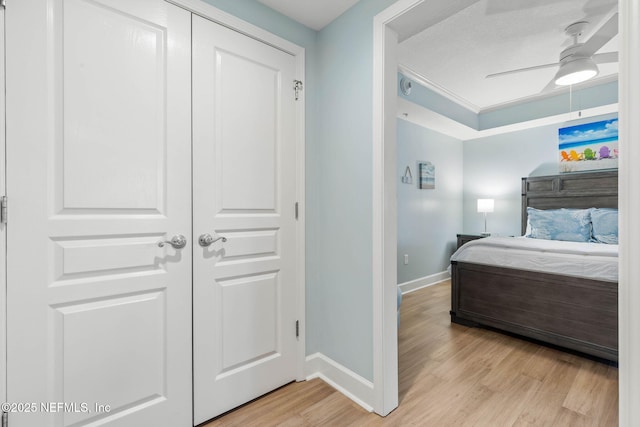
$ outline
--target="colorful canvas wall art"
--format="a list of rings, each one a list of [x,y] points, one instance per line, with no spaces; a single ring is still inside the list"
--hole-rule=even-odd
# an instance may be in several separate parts
[[[435,166],[430,162],[419,162],[419,172],[420,176],[419,183],[419,189],[435,189]]]
[[[602,169],[618,169],[618,118],[609,120],[601,121],[563,128],[559,128],[559,172],[571,172]]]

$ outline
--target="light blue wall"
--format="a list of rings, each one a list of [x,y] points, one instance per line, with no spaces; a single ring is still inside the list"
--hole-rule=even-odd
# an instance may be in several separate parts
[[[521,229],[520,219],[521,215],[521,177],[558,174],[558,128],[613,118],[617,115],[611,114],[561,124],[551,125],[466,141],[463,143],[464,181],[464,223],[463,228],[466,233],[480,233],[483,229],[483,215],[476,212],[477,198],[495,198],[494,212],[488,214],[487,225],[488,231],[501,235],[520,235]]]
[[[462,141],[422,127],[404,120],[398,120],[397,124],[398,218],[398,284],[403,283],[445,271],[456,245],[456,234],[462,232],[463,222],[462,212],[463,194],[463,146]],[[436,188],[432,190],[418,189],[419,173],[417,169],[417,161],[429,161],[436,166]],[[412,184],[403,184],[400,179],[408,165],[411,169],[414,179]],[[404,265],[404,254],[409,254],[409,265]]]
[[[318,145],[313,158],[318,175],[311,190],[318,196],[313,250],[315,267],[308,277],[307,296],[308,300],[307,313],[308,353],[320,352],[368,380],[373,380],[372,214],[372,102],[373,68],[373,16],[395,2],[390,0],[362,0],[318,33],[318,88]]]
[[[480,130],[488,129],[511,124],[566,113],[570,104],[573,111],[577,111],[599,106],[618,103],[618,81],[608,83],[573,91],[571,97],[568,92],[555,96],[516,105],[510,107],[479,114]]]
[[[495,198],[495,212],[488,214],[487,223],[488,231],[501,235],[520,235],[521,192],[520,181],[523,176],[558,174],[558,128],[569,125],[558,124],[470,140],[463,142],[463,227],[459,232],[474,234],[482,232],[484,227],[484,216],[476,211],[477,198]],[[451,107],[451,102],[434,102],[435,93],[413,81],[411,94],[407,96],[398,91],[399,96],[421,106],[449,117],[470,127],[485,129],[542,118],[567,112],[569,101],[568,93],[511,106],[477,115],[467,110],[465,112],[475,115],[476,124],[462,111]],[[614,82],[574,91],[572,99],[573,110],[578,110],[617,103],[618,83]],[[398,276],[400,281],[406,277],[401,275],[404,268],[401,257],[405,252],[398,246]],[[615,114],[571,122],[575,124],[615,117]]]
[[[307,61],[313,61],[313,53],[317,32],[254,0],[201,0],[217,8],[259,27],[308,49],[312,49],[311,56],[307,50]],[[314,63],[307,62],[310,66]]]

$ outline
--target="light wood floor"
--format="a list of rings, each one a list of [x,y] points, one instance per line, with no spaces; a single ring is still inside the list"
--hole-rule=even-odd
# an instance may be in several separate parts
[[[449,319],[450,297],[450,282],[440,284],[405,295],[402,303],[399,336],[399,407],[385,418],[367,412],[319,379],[288,385],[219,418],[205,426],[437,426],[618,426],[618,371],[615,367],[491,331],[451,324]]]

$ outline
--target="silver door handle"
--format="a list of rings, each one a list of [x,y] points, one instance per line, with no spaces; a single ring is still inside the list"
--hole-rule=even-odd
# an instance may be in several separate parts
[[[222,236],[218,236],[214,238],[211,234],[206,233],[201,235],[200,236],[198,240],[200,246],[204,247],[208,247],[209,246],[213,243],[219,240],[222,240],[222,242],[226,242],[227,238]]]
[[[162,241],[158,242],[157,246],[160,247],[164,247],[166,243],[167,244],[170,244],[173,248],[177,249],[181,249],[185,247],[187,243],[187,240],[185,236],[180,234],[177,234],[171,238],[171,240]]]

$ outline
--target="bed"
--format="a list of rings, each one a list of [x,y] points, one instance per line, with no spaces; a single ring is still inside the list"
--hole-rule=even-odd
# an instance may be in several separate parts
[[[541,248],[538,264],[557,264],[556,268],[542,273],[533,266],[518,267],[511,262],[520,254],[525,258],[527,249],[520,246],[536,240],[523,237],[501,239],[489,237],[467,243],[454,254],[451,264],[452,284],[451,309],[451,322],[471,326],[486,326],[611,361],[618,362],[618,311],[617,246],[600,243],[569,245],[568,252],[577,252],[578,264],[574,271],[562,267],[562,263],[544,261],[543,254],[552,254],[550,260],[573,256],[563,249],[556,253],[554,248]],[[522,236],[527,231],[527,207],[543,210],[566,208],[574,209],[605,208],[618,208],[618,183],[617,171],[575,173],[522,179]],[[503,251],[512,255],[489,256],[492,260],[482,259],[478,261],[460,254],[488,244],[507,247]],[[595,253],[582,253],[590,245],[597,247]],[[506,265],[499,259],[510,260]],[[532,242],[542,246],[546,242]]]

